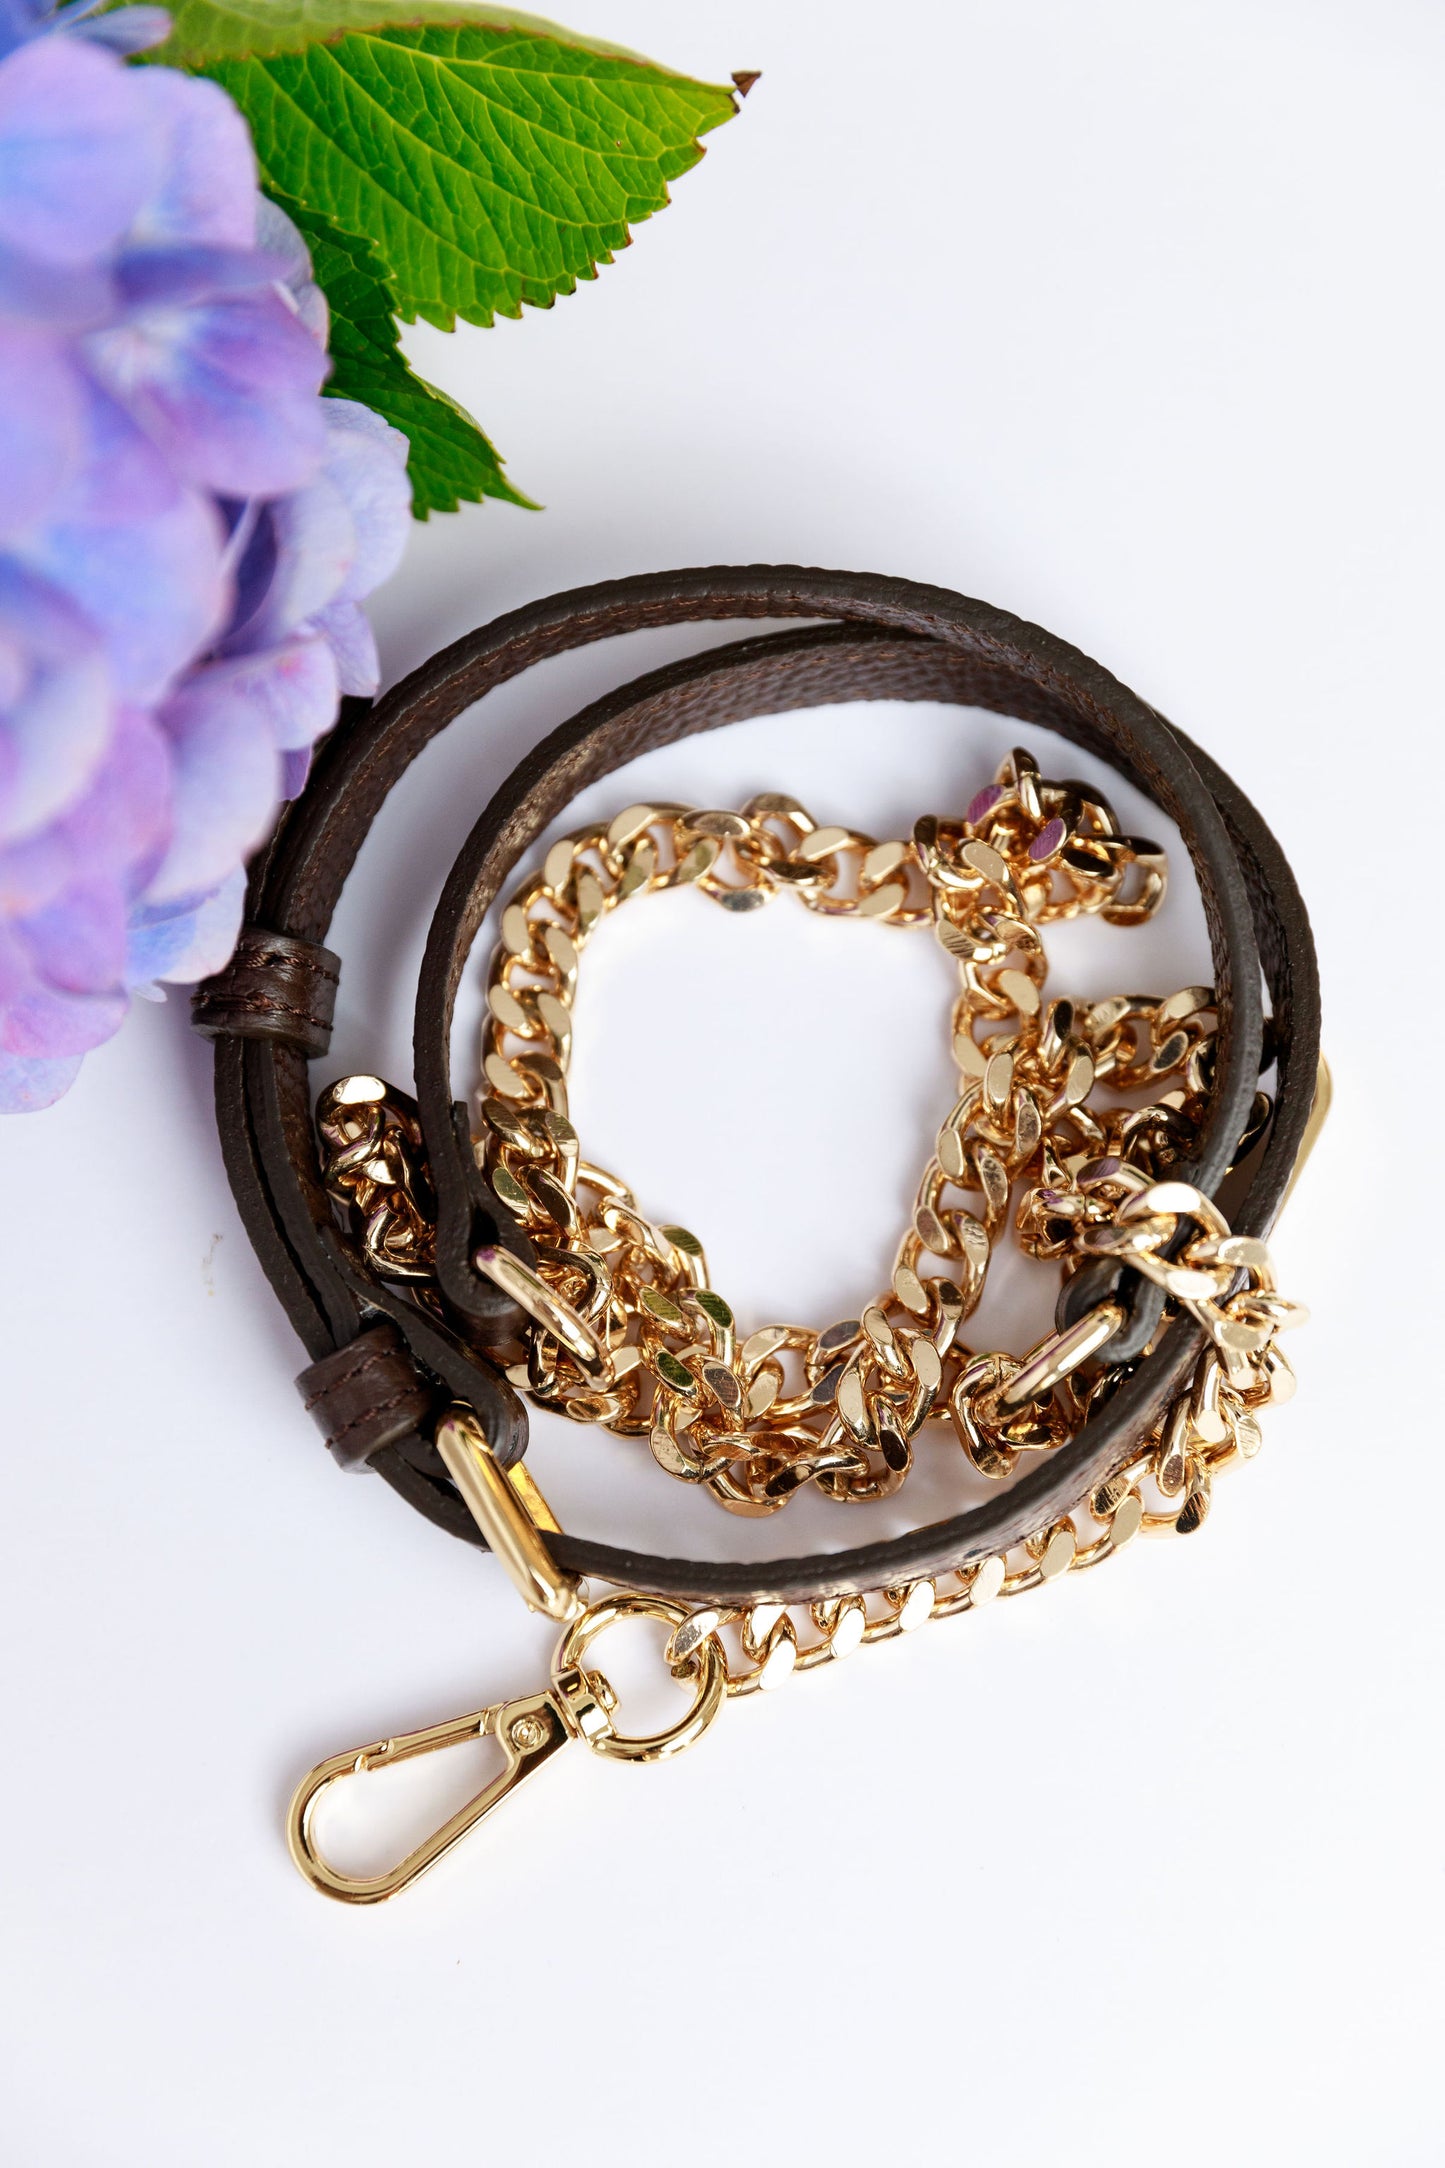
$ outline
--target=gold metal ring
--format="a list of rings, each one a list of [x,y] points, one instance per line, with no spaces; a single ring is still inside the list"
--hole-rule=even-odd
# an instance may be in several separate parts
[[[676,1723],[662,1732],[639,1736],[620,1733],[610,1727],[586,1741],[599,1754],[624,1761],[646,1763],[656,1762],[693,1745],[716,1717],[726,1688],[726,1660],[716,1635],[709,1635],[675,1675],[695,1677],[696,1689],[692,1705]],[[620,1622],[641,1617],[661,1622],[676,1630],[691,1616],[686,1606],[655,1595],[638,1592],[622,1592],[591,1605],[563,1636],[555,1658],[554,1677],[571,1669],[582,1670],[582,1661],[592,1642],[609,1627]]]
[[[541,1329],[556,1338],[593,1382],[604,1387],[612,1383],[611,1357],[587,1321],[524,1263],[496,1245],[486,1245],[475,1251],[474,1262],[478,1270],[521,1306]]]

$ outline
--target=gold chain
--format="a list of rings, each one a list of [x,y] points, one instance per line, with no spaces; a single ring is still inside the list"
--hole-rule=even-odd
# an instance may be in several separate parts
[[[1130,1262],[1166,1287],[1204,1327],[1209,1338],[1188,1387],[1177,1396],[1145,1446],[1068,1514],[1030,1535],[1016,1550],[973,1565],[863,1595],[836,1596],[802,1606],[771,1604],[695,1611],[669,1642],[669,1660],[685,1658],[705,1636],[732,1629],[736,1647],[726,1649],[728,1695],[751,1693],[927,1623],[978,1608],[997,1597],[1018,1595],[1113,1556],[1139,1533],[1191,1535],[1201,1527],[1209,1511],[1214,1477],[1225,1467],[1255,1458],[1262,1443],[1258,1412],[1293,1396],[1296,1381],[1275,1335],[1306,1320],[1306,1310],[1278,1294],[1268,1247],[1257,1239],[1232,1236],[1213,1202],[1184,1182],[1141,1183],[1130,1193],[1120,1224],[1133,1232]],[[1198,1230],[1170,1262],[1181,1224]]]
[[[1045,782],[1028,754],[1016,750],[960,821],[920,820],[908,844],[818,825],[794,799],[767,793],[738,814],[645,803],[559,842],[506,906],[489,982],[479,1160],[537,1247],[535,1273],[495,1248],[476,1259],[530,1314],[534,1328],[510,1378],[538,1404],[625,1436],[647,1436],[658,1464],[742,1514],[771,1514],[810,1481],[829,1498],[851,1504],[884,1497],[904,1480],[923,1423],[945,1416],[975,1467],[992,1479],[1010,1475],[1022,1453],[1056,1448],[1079,1423],[1087,1396],[1074,1373],[1100,1349],[1119,1316],[1105,1307],[1070,1334],[1049,1336],[1025,1357],[970,1350],[958,1331],[977,1303],[1016,1189],[1018,1242],[1030,1254],[1077,1268],[1095,1231],[1111,1226],[1123,1186],[1167,1174],[1196,1139],[1207,1099],[1215,1027],[1210,989],[1190,986],[1164,999],[1046,1000],[1042,924],[1084,911],[1135,924],[1158,907],[1167,874],[1158,848],[1123,836],[1106,798],[1078,784]],[[734,912],[789,891],[814,910],[932,928],[961,973],[951,1027],[960,1094],[938,1132],[886,1290],[854,1318],[821,1331],[780,1323],[740,1338],[731,1306],[710,1286],[704,1247],[687,1229],[647,1221],[628,1186],[584,1158],[566,1106],[579,954],[603,917],[632,895],[688,884]],[[372,1077],[352,1077],[331,1088],[318,1109],[326,1183],[353,1211],[371,1267],[434,1302],[430,1195],[412,1102]],[[1100,1086],[1148,1101],[1098,1105]]]
[[[908,843],[818,824],[794,798],[765,793],[739,813],[643,803],[560,841],[507,905],[490,971],[483,1048],[483,1162],[498,1194],[536,1242],[541,1293],[505,1257],[488,1260],[541,1325],[510,1375],[538,1404],[627,1436],[644,1436],[669,1474],[702,1484],[734,1513],[771,1514],[810,1481],[829,1498],[854,1504],[888,1495],[910,1470],[916,1435],[931,1416],[949,1416],[966,1453],[988,1477],[1010,1474],[1020,1454],[1061,1444],[1080,1414],[1057,1396],[1067,1365],[1044,1393],[1011,1390],[1041,1356],[1057,1363],[1057,1336],[1023,1360],[968,1349],[958,1332],[981,1296],[991,1253],[1021,1183],[1016,1232],[1030,1254],[1078,1263],[1080,1230],[1108,1214],[1096,1170],[1117,1160],[1157,1176],[1190,1149],[1204,1108],[1213,1043],[1212,993],[1193,986],[1163,1000],[1045,1001],[1044,923],[1086,911],[1124,925],[1149,917],[1165,893],[1165,862],[1157,847],[1123,836],[1109,802],[1092,786],[1044,781],[1029,754],[1016,750],[959,821],[921,819]],[[737,912],[790,892],[815,911],[933,929],[961,974],[951,1031],[960,1087],[921,1179],[888,1288],[857,1317],[823,1330],[773,1324],[740,1338],[731,1306],[710,1286],[703,1247],[687,1229],[649,1222],[627,1185],[584,1158],[566,1106],[573,1003],[582,949],[605,915],[631,896],[684,885]],[[1151,1095],[1144,1107],[1089,1105],[1101,1085]],[[1069,1347],[1075,1364],[1096,1351],[1099,1331]]]

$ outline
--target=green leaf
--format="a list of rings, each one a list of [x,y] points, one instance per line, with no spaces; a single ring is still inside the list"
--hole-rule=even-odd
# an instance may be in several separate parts
[[[299,50],[315,42],[334,42],[347,33],[459,23],[499,30],[536,33],[567,43],[579,42],[559,26],[530,15],[476,4],[474,0],[248,0],[181,0],[169,10],[173,27],[167,43],[151,57],[171,65],[200,70],[219,59],[269,56]],[[624,55],[627,49],[588,38],[587,43],[594,51]]]
[[[407,434],[417,516],[489,495],[531,507],[505,476],[497,453],[470,414],[411,371],[399,349],[395,318],[421,316],[446,330],[461,316],[482,325],[569,292],[629,242],[629,228],[668,202],[668,184],[703,155],[699,138],[736,112],[733,89],[689,81],[618,47],[576,36],[538,18],[456,0],[176,0],[171,38],[149,58],[214,76],[249,119],[264,184],[304,230],[331,310],[332,393],[369,403]],[[755,78],[734,78],[741,95]]]
[[[538,508],[506,478],[499,455],[473,418],[443,392],[414,375],[401,352],[390,298],[367,243],[339,231],[293,200],[277,199],[297,224],[310,249],[315,276],[326,295],[331,314],[330,350],[334,369],[326,388],[328,395],[357,399],[381,414],[409,438],[414,515],[420,518],[490,496],[530,509]]]
[[[265,184],[347,233],[368,239],[399,313],[451,329],[457,316],[484,326],[529,304],[546,307],[628,244],[629,228],[668,203],[668,184],[702,156],[699,138],[736,110],[733,90],[692,81],[615,50],[587,46],[545,25],[462,17],[454,0],[438,23],[424,4],[411,10],[426,26],[343,32],[356,20],[396,21],[400,0],[303,0],[303,9],[219,8],[210,0],[182,0],[174,39],[158,55],[202,67],[228,90],[250,123]],[[291,50],[304,31],[313,42]]]

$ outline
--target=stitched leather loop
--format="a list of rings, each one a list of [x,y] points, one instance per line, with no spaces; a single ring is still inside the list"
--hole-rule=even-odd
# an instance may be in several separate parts
[[[433,1392],[420,1375],[395,1327],[382,1321],[298,1374],[296,1386],[339,1466],[349,1470],[363,1468],[375,1452],[409,1435],[432,1410]]]
[[[192,997],[192,1023],[204,1035],[266,1039],[292,1046],[309,1058],[324,1054],[329,1048],[341,959],[316,943],[249,924],[242,929],[235,951],[223,970],[197,987]]]

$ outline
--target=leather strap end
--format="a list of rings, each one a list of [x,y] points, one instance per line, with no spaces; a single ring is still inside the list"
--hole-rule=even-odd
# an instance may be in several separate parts
[[[221,971],[197,987],[192,997],[193,1028],[210,1037],[229,1035],[290,1045],[308,1058],[324,1055],[329,1048],[341,959],[326,948],[298,937],[273,933],[257,925],[244,926],[233,956]]]
[[[1102,1359],[1111,1365],[1139,1359],[1157,1334],[1164,1311],[1164,1291],[1115,1259],[1097,1258],[1084,1263],[1062,1283],[1055,1309],[1055,1327],[1061,1332],[1069,1330],[1103,1302],[1116,1302],[1125,1309],[1125,1320],[1100,1351]]]
[[[496,1243],[530,1267],[535,1264],[535,1247],[492,1190],[476,1163],[465,1105],[456,1102],[450,1106],[448,1125],[440,1149],[432,1148],[430,1164],[437,1200],[435,1267],[437,1282],[450,1305],[464,1319],[481,1348],[502,1348],[523,1334],[528,1320],[519,1305],[477,1269],[473,1256],[482,1243]]]
[[[383,1321],[370,1327],[345,1346],[301,1371],[295,1382],[334,1459],[344,1470],[364,1470],[377,1452],[414,1432],[432,1411],[434,1394],[421,1376],[401,1336],[391,1324]]]

